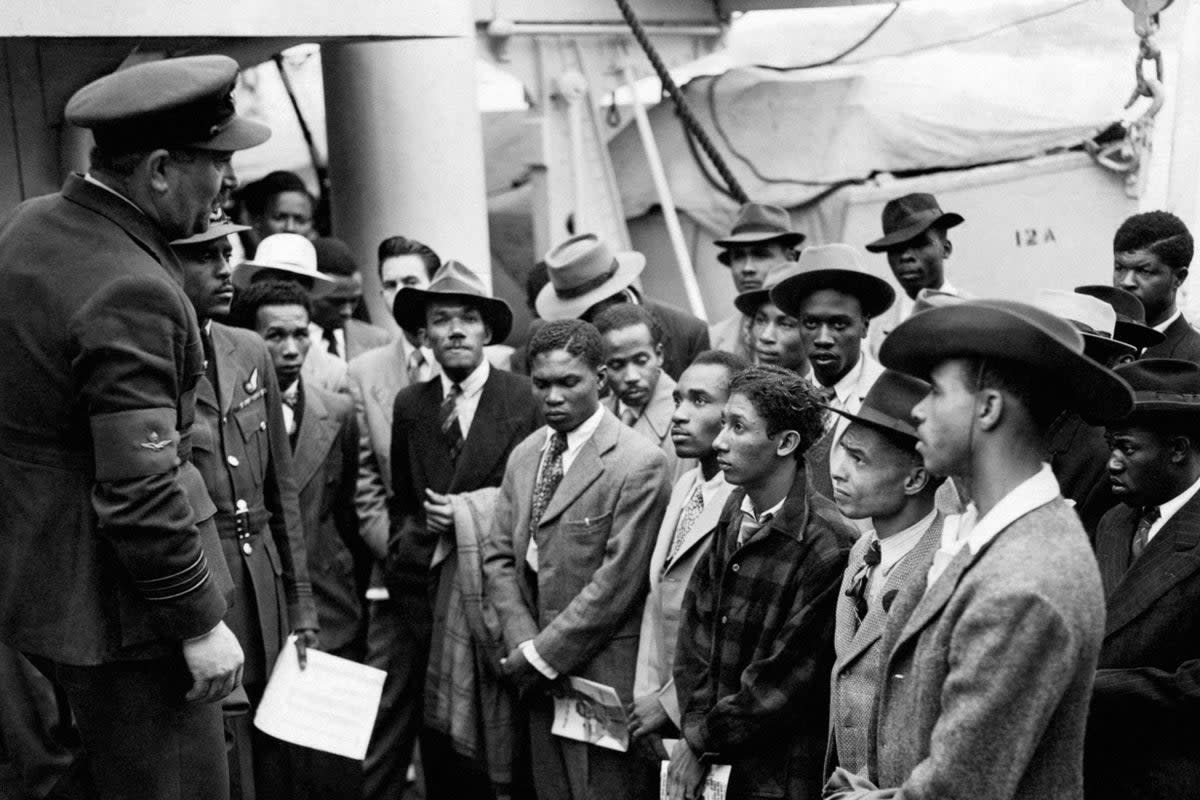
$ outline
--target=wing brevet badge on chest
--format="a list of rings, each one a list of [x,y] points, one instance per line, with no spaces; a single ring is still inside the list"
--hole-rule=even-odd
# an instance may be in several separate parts
[[[243,385],[244,390],[248,394],[254,394],[258,387],[258,380],[259,376],[257,368],[254,368],[249,377]]]

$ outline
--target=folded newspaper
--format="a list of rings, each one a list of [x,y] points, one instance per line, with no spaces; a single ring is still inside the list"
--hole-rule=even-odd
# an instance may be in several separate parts
[[[558,736],[626,753],[629,743],[627,714],[614,687],[577,677],[570,677],[556,685],[554,691],[554,720],[551,733]]]
[[[700,796],[700,800],[725,800],[731,771],[731,765],[711,765],[708,770]],[[669,800],[670,795],[669,790],[668,776],[670,761],[662,761],[660,772],[660,800]],[[673,748],[668,743],[679,741],[663,739],[668,752],[673,752]]]

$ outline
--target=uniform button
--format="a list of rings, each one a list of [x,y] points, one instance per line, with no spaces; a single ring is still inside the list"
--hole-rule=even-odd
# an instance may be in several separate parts
[[[735,563],[731,566],[731,570],[735,573],[739,572],[740,570],[740,565],[739,563]]]
[[[247,541],[242,544],[242,550],[244,554],[248,556],[252,554],[253,550],[251,543]]]
[[[259,429],[262,430],[266,430],[267,428],[267,424],[265,420],[261,421],[260,422]]]
[[[227,458],[227,463],[232,467],[238,467],[240,463],[236,456],[228,455]]]
[[[721,618],[721,624],[723,624],[727,623],[727,619],[728,619],[727,615],[723,615]]]

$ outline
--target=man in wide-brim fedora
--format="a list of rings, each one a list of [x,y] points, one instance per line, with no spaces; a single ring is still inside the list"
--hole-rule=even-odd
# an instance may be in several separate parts
[[[1193,710],[1200,699],[1200,434],[1200,365],[1177,359],[1145,359],[1116,369],[1134,390],[1134,411],[1127,419],[1107,425],[1112,449],[1108,465],[1113,488],[1123,502],[1103,516],[1097,532],[1096,550],[1106,597],[1106,624],[1090,706],[1085,757],[1085,779],[1087,800],[1200,797],[1200,730]]]
[[[898,325],[914,313],[914,304],[919,292],[924,289],[941,291],[950,294],[959,294],[958,290],[945,276],[945,262],[954,251],[947,231],[965,222],[959,213],[943,211],[934,195],[927,193],[911,193],[886,202],[881,215],[883,236],[865,245],[868,252],[885,254],[891,272],[902,290],[890,313],[878,321],[871,334],[871,352],[877,354],[884,338]]]
[[[663,330],[663,370],[675,380],[699,353],[709,349],[708,327],[700,320],[679,308],[644,297],[635,284],[646,265],[645,255],[634,251],[617,251],[595,234],[581,234],[568,239],[548,252],[544,259],[550,280],[537,295],[535,306],[539,317],[544,320],[582,319],[591,323],[603,309],[618,303],[642,304],[655,316]]]
[[[1118,419],[1130,411],[1133,399],[1127,383],[1083,354],[1082,336],[1068,323],[1031,306],[1010,301],[980,300],[925,311],[900,325],[886,340],[880,355],[887,366],[931,381],[931,393],[914,408],[920,451],[929,470],[964,480],[974,504],[946,530],[924,585],[918,581],[895,597],[883,637],[885,655],[869,753],[869,778],[837,772],[833,780],[834,797],[873,798],[887,796],[1013,798],[1082,798],[1082,756],[1087,709],[1104,626],[1103,595],[1098,568],[1077,515],[1061,497],[1055,476],[1043,461],[1045,427],[1062,408],[1071,407],[1093,422]]]
[[[777,206],[755,203],[746,203],[740,209],[728,235],[713,242],[721,250],[717,256],[718,262],[729,268],[734,287],[739,296],[763,288],[770,274],[797,260],[799,245],[806,239],[805,234],[793,230],[790,218],[786,210]],[[733,353],[748,359],[752,357],[753,342],[748,331],[751,322],[750,315],[740,311],[710,326],[709,333],[713,348]]]

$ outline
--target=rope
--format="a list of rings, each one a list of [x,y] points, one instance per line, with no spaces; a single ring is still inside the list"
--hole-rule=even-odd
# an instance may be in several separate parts
[[[637,41],[645,53],[661,82],[664,90],[668,93],[685,127],[694,137],[728,188],[728,194],[742,205],[750,201],[740,184],[692,111],[683,93],[670,75],[669,71],[654,47],[645,29],[627,0],[614,0]]]

